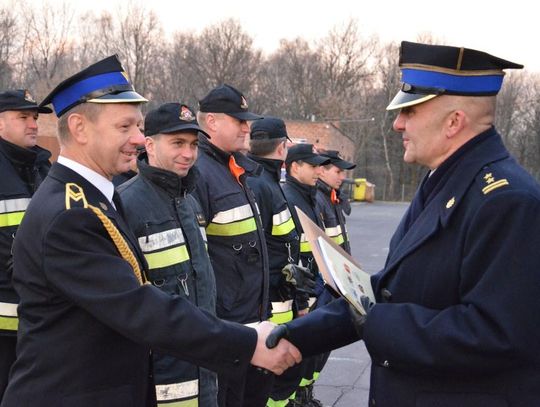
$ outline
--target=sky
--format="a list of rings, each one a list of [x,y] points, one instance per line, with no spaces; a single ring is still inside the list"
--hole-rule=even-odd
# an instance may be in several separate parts
[[[444,2],[437,0],[274,0],[270,1],[220,0],[197,0],[193,1],[153,0],[140,3],[135,0],[135,4],[143,4],[145,8],[153,10],[158,16],[168,34],[178,31],[190,31],[199,32],[205,27],[231,17],[237,19],[245,30],[254,40],[254,46],[268,53],[278,48],[280,39],[290,39],[302,37],[308,40],[316,40],[323,37],[334,27],[342,25],[352,18],[357,20],[361,35],[368,37],[376,34],[383,42],[415,41],[420,34],[431,33],[434,38],[441,40],[447,45],[462,46],[481,50],[502,58],[525,65],[527,71],[540,73],[540,21],[532,0],[455,0]],[[128,0],[69,0],[70,7],[78,11],[107,10],[114,14],[119,7],[127,4]],[[28,0],[30,4],[41,5],[43,0]],[[64,0],[47,0],[52,4],[59,4]]]

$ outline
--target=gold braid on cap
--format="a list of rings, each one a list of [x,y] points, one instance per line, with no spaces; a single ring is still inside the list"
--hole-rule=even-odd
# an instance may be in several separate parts
[[[81,187],[74,183],[66,183],[66,209],[71,209],[71,201],[82,201],[83,207],[91,209],[96,215],[103,225],[116,247],[122,258],[130,264],[137,279],[141,285],[145,283],[143,276],[138,263],[133,253],[125,240],[117,228],[109,218],[98,208],[88,204],[83,191]]]

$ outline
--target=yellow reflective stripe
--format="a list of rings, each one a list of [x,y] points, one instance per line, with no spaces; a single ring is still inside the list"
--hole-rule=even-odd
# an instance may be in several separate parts
[[[0,316],[0,330],[2,330],[17,331],[19,319],[15,317],[8,317]]]
[[[145,253],[144,255],[148,263],[149,269],[152,269],[166,267],[186,261],[190,259],[187,249],[185,245],[180,246],[169,249],[153,253]]]
[[[303,253],[307,253],[312,251],[309,242],[301,242],[300,245],[300,252]]]
[[[252,216],[251,218],[238,222],[231,223],[225,224],[210,223],[206,230],[206,234],[214,236],[234,236],[248,233],[256,230],[256,224],[255,220]]]
[[[344,238],[342,234],[338,235],[340,236],[335,236],[331,238],[336,244],[341,245],[343,242],[344,244]]]
[[[18,316],[17,309],[18,304],[4,302],[0,302],[0,316],[11,317],[16,317]]]
[[[14,212],[10,213],[0,214],[0,227],[16,226],[20,224],[24,216],[25,212],[24,211],[22,212]]]
[[[172,402],[158,402],[157,406],[160,407],[199,407],[198,398],[194,398],[192,399],[187,400]]]
[[[293,220],[292,217],[284,223],[279,225],[273,225],[271,234],[275,236],[279,236],[286,235],[296,228]]]
[[[23,212],[26,210],[31,198],[18,198],[16,199],[0,200],[0,214],[8,213],[13,212]]]
[[[292,311],[280,312],[273,312],[273,316],[269,318],[270,321],[276,324],[283,324],[289,322],[293,320],[293,311],[291,310]]]
[[[167,230],[149,235],[141,236],[138,239],[139,244],[143,252],[151,252],[168,247],[184,244],[185,242],[184,236],[180,228],[173,229]]]
[[[212,223],[222,224],[226,224],[243,220],[254,216],[251,206],[248,204],[242,206],[236,207],[229,210],[223,211],[217,213],[212,220]]]
[[[198,402],[197,398],[199,391],[198,379],[189,381],[169,384],[162,384],[156,385],[156,393],[157,401],[162,403],[167,406],[197,406]],[[192,398],[188,400],[180,400],[180,399]],[[183,403],[181,404],[175,404],[177,403]],[[197,404],[192,404],[194,402]]]

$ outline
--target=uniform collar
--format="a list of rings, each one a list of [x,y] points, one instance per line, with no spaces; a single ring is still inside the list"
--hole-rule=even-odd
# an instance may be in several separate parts
[[[281,170],[283,165],[283,161],[281,160],[265,158],[261,157],[248,153],[248,158],[252,160],[261,165],[263,169],[270,173],[275,180],[278,181],[281,179]]]
[[[317,189],[317,187],[304,184],[300,182],[295,178],[292,176],[288,174],[286,174],[286,183],[290,184],[293,187],[301,193],[306,199],[310,199],[313,203],[315,201],[315,197]]]
[[[199,138],[199,148],[205,153],[220,163],[228,168],[229,164],[230,156],[234,156],[237,165],[241,166],[249,176],[259,176],[262,170],[261,166],[254,161],[242,154],[237,152],[231,153],[226,152],[220,149],[209,141],[206,137],[203,136]]]
[[[158,167],[150,166],[143,158],[137,162],[140,175],[164,190],[172,197],[176,197],[184,195],[193,191],[199,176],[199,172],[195,166],[190,169],[185,177],[180,177],[175,173]]]
[[[100,174],[81,164],[75,161],[70,159],[63,156],[59,156],[57,162],[69,168],[84,178],[101,192],[109,201],[114,206],[112,198],[114,193],[114,186],[112,182]]]
[[[51,155],[49,151],[38,146],[37,145],[31,148],[24,148],[14,144],[0,137],[0,149],[6,156],[9,160],[15,164],[22,165],[32,165],[43,162],[48,161]]]

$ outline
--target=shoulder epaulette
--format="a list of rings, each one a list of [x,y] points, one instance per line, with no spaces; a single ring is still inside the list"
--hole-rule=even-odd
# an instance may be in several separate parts
[[[73,207],[79,207],[88,208],[88,203],[85,196],[84,191],[80,186],[74,183],[66,183],[65,202],[66,209],[70,209]]]
[[[478,180],[482,188],[482,194],[486,195],[493,191],[497,189],[511,184],[509,182],[506,178],[503,178],[496,173],[492,168],[486,167],[479,175]]]

